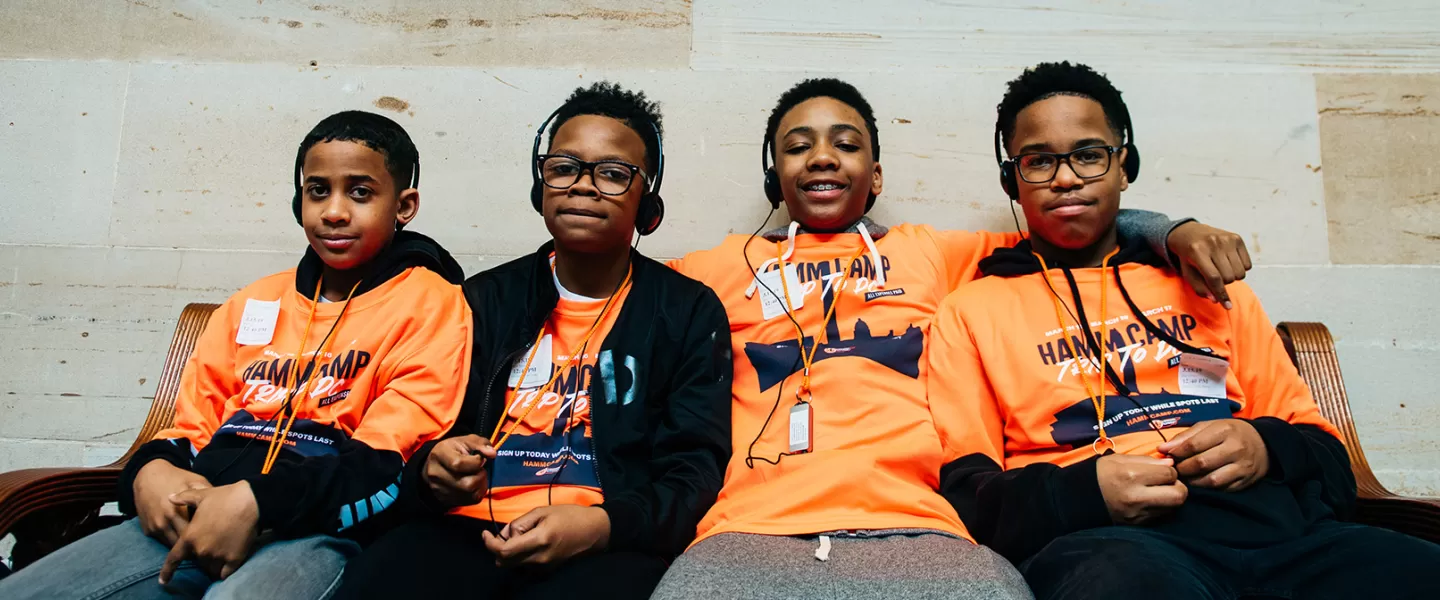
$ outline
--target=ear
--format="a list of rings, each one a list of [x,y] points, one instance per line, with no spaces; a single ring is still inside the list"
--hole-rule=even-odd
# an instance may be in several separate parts
[[[1129,179],[1124,171],[1124,167],[1125,161],[1128,156],[1128,148],[1123,146],[1117,156],[1120,169],[1120,191],[1123,192],[1128,189]]]
[[[411,188],[401,191],[398,198],[397,217],[396,216],[397,224],[402,226],[407,225],[417,216],[420,203],[420,195],[418,189]]]
[[[874,167],[870,192],[877,196],[881,194],[883,190],[883,174],[881,165],[877,162]]]

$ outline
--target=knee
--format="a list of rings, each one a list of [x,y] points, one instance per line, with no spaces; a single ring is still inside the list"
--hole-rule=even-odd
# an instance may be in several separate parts
[[[1161,542],[1118,528],[1075,533],[1057,538],[1021,565],[1020,570],[1037,598],[1122,598],[1163,597],[1169,585],[1153,575],[1138,576],[1139,566],[1148,564],[1169,553],[1157,547]]]

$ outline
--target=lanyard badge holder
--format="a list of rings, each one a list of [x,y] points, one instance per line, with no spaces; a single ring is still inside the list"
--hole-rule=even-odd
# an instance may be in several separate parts
[[[788,452],[794,454],[809,453],[813,446],[813,414],[810,401],[812,396],[806,384],[796,390],[796,402],[791,408],[789,414],[789,439]],[[804,373],[804,380],[808,382],[809,374],[808,367]]]

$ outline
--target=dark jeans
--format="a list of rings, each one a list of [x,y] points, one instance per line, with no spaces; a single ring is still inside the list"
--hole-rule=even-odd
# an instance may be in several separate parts
[[[575,557],[548,570],[497,568],[494,558],[482,541],[481,532],[494,526],[487,522],[460,516],[445,516],[406,523],[385,534],[348,563],[336,599],[373,598],[388,600],[426,596],[450,598],[495,599],[537,599],[580,597],[646,600],[667,570],[667,563],[657,556],[629,552],[605,552]]]
[[[1313,599],[1440,599],[1440,546],[1385,529],[1331,521],[1317,524],[1303,537],[1261,549],[1236,549],[1137,527],[1115,526],[1082,531],[1058,538],[1021,565],[1021,571],[1039,600],[1162,598],[1178,600],[1254,598]]]

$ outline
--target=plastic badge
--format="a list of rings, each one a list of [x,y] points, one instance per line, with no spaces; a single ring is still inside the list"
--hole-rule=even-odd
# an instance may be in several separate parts
[[[789,310],[793,312],[802,308],[804,301],[804,288],[798,279],[797,270],[795,264],[785,265],[784,272],[785,281],[782,283],[779,270],[772,270],[758,275],[760,283],[759,295],[762,302],[762,319],[767,321],[785,314],[786,310],[781,304],[780,297],[786,294],[785,290],[788,285]]]
[[[546,334],[541,339],[530,363],[530,368],[524,375],[522,383],[521,372],[530,353],[523,353],[518,357],[512,367],[507,384],[511,389],[528,389],[537,388],[547,383],[552,371],[552,335]]]
[[[813,416],[809,402],[799,401],[790,409],[789,422],[789,453],[805,453],[811,450]]]
[[[266,301],[251,299],[247,299],[246,304],[236,334],[235,342],[240,345],[268,345],[272,342],[280,308],[280,300]]]
[[[1181,356],[1178,377],[1180,394],[1216,398],[1227,398],[1226,383],[1228,364],[1225,360],[1215,357],[1186,353]]]

